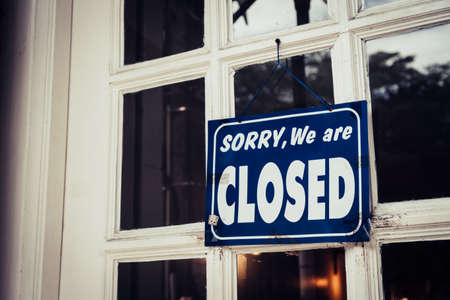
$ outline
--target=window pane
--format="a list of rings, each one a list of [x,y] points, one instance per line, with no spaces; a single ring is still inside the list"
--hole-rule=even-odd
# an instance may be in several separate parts
[[[124,64],[131,64],[174,54],[199,48],[203,46],[204,22],[204,5],[203,1],[195,0],[124,0],[124,51],[125,53]]]
[[[344,249],[320,249],[322,250],[300,251],[294,251],[282,253],[256,253],[252,254],[238,255],[238,300],[251,300],[255,299],[266,300],[273,300],[282,299],[284,300],[297,299],[307,300],[312,299],[316,300],[327,299],[337,300],[340,299],[346,299],[346,282]]]
[[[328,19],[328,13],[326,1],[322,0],[298,0],[290,1],[268,0],[233,0],[233,31],[235,39],[239,39],[265,33],[273,32],[309,23]]]
[[[145,300],[149,299],[156,300],[166,300],[170,299],[183,300],[199,300],[206,299],[206,264],[205,259],[189,259],[184,260],[179,260],[143,262],[119,263],[118,270],[118,300]]]
[[[450,166],[450,55],[449,49],[450,45],[450,25],[438,27],[372,41],[367,43],[370,64],[369,71],[373,112],[373,119],[379,198],[379,202],[385,202],[450,196],[450,187],[447,173]]]
[[[202,79],[185,82],[124,95],[123,134],[121,213],[121,229],[130,229],[198,222],[204,220],[205,164],[205,148],[204,139],[205,123],[204,112],[204,83]]]
[[[384,4],[385,4],[398,1],[399,0],[366,0],[366,7],[368,8],[379,5]]]
[[[441,300],[448,299],[450,292],[450,276],[449,272],[450,268],[450,241],[436,241],[432,242],[420,242],[396,244],[390,244],[382,246],[382,270],[384,291],[385,299],[394,300]]]
[[[246,115],[251,115],[279,111],[288,109],[315,106],[321,106],[321,102],[297,82],[287,73],[279,67],[273,77],[262,90],[248,110]],[[329,51],[318,52],[292,57],[282,61],[295,75],[310,87],[330,104],[334,103],[331,65],[331,61]],[[253,97],[258,89],[267,79],[275,62],[269,62],[262,64],[254,65],[246,67],[237,71],[234,78],[235,92],[235,105],[236,115],[239,116]]]

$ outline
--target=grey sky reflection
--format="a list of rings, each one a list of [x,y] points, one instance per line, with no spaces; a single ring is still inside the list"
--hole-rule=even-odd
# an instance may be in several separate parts
[[[370,55],[379,51],[390,52],[398,52],[403,56],[413,55],[416,59],[409,65],[423,72],[427,66],[438,63],[446,63],[450,61],[450,53],[448,50],[450,47],[450,24],[440,26],[392,36],[378,39],[367,42],[367,53]]]
[[[296,13],[293,0],[257,0],[247,11],[247,16],[248,24],[246,24],[243,17],[239,18],[233,25],[234,39],[240,39],[265,33],[273,32],[297,26]],[[310,15],[310,22],[314,22],[328,19],[328,13],[327,6],[323,0],[311,0]],[[235,12],[239,9],[239,5],[236,1],[232,1],[233,7],[233,12]]]
[[[385,4],[398,1],[399,0],[366,0],[366,2],[365,3],[367,8],[368,8],[379,5],[384,4]]]
[[[426,67],[434,63],[447,63],[450,59],[449,52],[443,49],[450,49],[450,24],[429,29],[421,30],[405,34],[397,34],[393,36],[369,41],[367,44],[367,52],[369,55],[379,51],[390,52],[398,52],[402,55],[414,55],[415,59],[411,64],[411,66],[423,72]],[[233,25],[234,39],[240,39],[266,33],[273,32],[297,26],[296,13],[294,4],[294,0],[257,0],[247,11],[247,17],[248,25],[242,16]],[[311,0],[310,17],[310,22],[314,22],[328,19],[328,13],[327,6],[323,0]],[[366,0],[366,6],[369,7],[394,2],[399,0]],[[239,7],[238,1],[232,1],[234,13]]]

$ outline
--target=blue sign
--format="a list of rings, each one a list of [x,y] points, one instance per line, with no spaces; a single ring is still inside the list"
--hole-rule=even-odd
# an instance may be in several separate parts
[[[369,241],[369,180],[367,118],[367,101],[359,101],[334,105],[332,111],[322,107],[286,111],[256,116],[208,121],[208,157],[207,176],[205,246],[256,244]]]

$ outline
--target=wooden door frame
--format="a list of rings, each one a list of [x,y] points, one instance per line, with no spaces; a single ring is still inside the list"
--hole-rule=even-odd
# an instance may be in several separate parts
[[[30,19],[20,21],[28,24],[26,37],[23,47],[26,49],[22,57],[18,54],[14,63],[26,65],[25,77],[29,80],[15,83],[15,88],[23,90],[23,97],[11,101],[21,101],[23,111],[18,130],[14,133],[18,139],[23,139],[23,147],[16,149],[21,164],[15,166],[17,185],[17,192],[14,199],[7,199],[14,203],[17,219],[15,224],[10,224],[12,232],[11,246],[19,249],[12,262],[8,262],[13,266],[9,275],[13,284],[8,292],[8,299],[58,299],[63,218],[66,153],[68,95],[69,83],[72,0],[31,0],[21,6],[28,12],[18,14]]]

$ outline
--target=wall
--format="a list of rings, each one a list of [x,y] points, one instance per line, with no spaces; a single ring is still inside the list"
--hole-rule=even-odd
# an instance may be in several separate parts
[[[0,219],[0,299],[17,299],[19,290],[19,281],[21,274],[20,258],[21,254],[21,222],[24,176],[24,169],[26,157],[26,128],[28,92],[30,87],[31,69],[31,58],[32,36],[31,32],[32,14],[32,0],[19,0],[17,1],[2,1],[0,9],[0,26],[3,40],[0,52],[1,77],[0,88]]]

